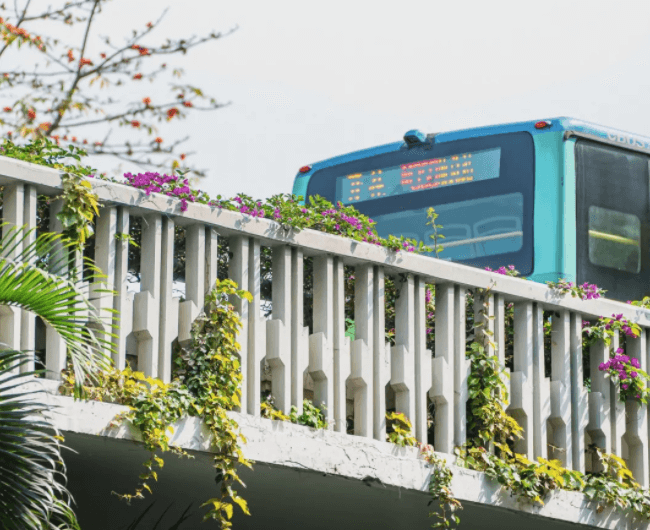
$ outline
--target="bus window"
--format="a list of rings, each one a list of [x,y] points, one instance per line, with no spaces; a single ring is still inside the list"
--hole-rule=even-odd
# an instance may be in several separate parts
[[[648,155],[585,140],[578,140],[575,147],[576,159],[576,180],[577,278],[579,283],[587,282],[594,283],[607,290],[607,297],[620,300],[639,299],[650,293],[650,242],[649,217],[650,213]]]
[[[634,215],[624,213],[595,206],[589,206],[589,260],[593,264],[634,273],[639,273],[641,268],[640,235],[641,224],[639,218]]]
[[[533,262],[534,145],[530,133],[516,132],[426,145],[367,157],[327,167],[315,172],[308,183],[307,196],[319,195],[331,201],[350,204],[376,221],[377,232],[384,237],[390,235],[410,237],[432,246],[432,230],[427,224],[427,209],[433,206],[439,215],[437,222],[444,227],[438,232],[446,237],[438,242],[444,249],[438,256],[442,259],[457,261],[476,266],[497,268],[505,264],[513,264],[525,276],[532,272]]]

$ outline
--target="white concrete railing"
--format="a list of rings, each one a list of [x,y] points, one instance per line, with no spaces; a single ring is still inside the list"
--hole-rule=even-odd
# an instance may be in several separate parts
[[[353,402],[355,434],[385,441],[386,385],[395,393],[395,408],[411,418],[417,439],[427,440],[427,397],[435,403],[435,450],[448,453],[465,441],[468,364],[465,353],[465,295],[467,289],[491,287],[486,312],[475,311],[476,320],[493,332],[496,344],[504,344],[505,303],[514,303],[514,369],[510,375],[511,398],[508,410],[523,426],[525,435],[516,448],[530,458],[552,456],[568,467],[584,472],[590,465],[584,450],[591,441],[626,459],[640,484],[649,486],[647,406],[618,400],[618,391],[597,367],[609,354],[602,343],[591,349],[591,393],[583,389],[581,321],[619,313],[643,327],[640,338],[627,341],[628,352],[640,359],[643,370],[650,362],[650,312],[614,301],[561,298],[543,285],[427,257],[403,253],[314,231],[288,232],[273,222],[191,203],[183,214],[177,200],[102,181],[92,183],[104,206],[97,221],[95,258],[117,296],[95,299],[96,306],[118,309],[122,317],[111,330],[115,335],[115,365],[124,368],[127,354],[137,356],[138,369],[167,381],[171,378],[171,344],[176,336],[181,343],[189,338],[189,329],[217,275],[217,238],[229,238],[229,276],[253,294],[253,302],[236,302],[243,324],[240,336],[243,383],[241,412],[259,416],[263,359],[270,365],[272,391],[277,407],[287,413],[292,405],[302,408],[305,370],[312,378],[315,404],[323,406],[335,431],[346,432],[346,403]],[[0,157],[0,184],[4,185],[4,220],[17,225],[36,225],[36,194],[55,195],[61,187],[57,171]],[[34,316],[5,309],[0,315],[0,340],[14,348],[34,349]],[[142,217],[141,292],[127,293],[127,241],[115,238],[117,233],[128,233],[130,217]],[[173,233],[176,223],[186,228],[186,301],[172,298]],[[389,276],[402,279],[396,307],[396,346],[385,343],[384,281]],[[270,321],[260,316],[260,247],[272,247],[272,313]],[[355,268],[354,342],[345,337],[344,265]],[[303,323],[303,257],[313,257],[313,334]],[[433,356],[426,348],[425,284],[436,284],[436,350]],[[55,378],[65,366],[65,352],[54,331],[45,331],[46,365]],[[552,321],[552,376],[544,377],[543,310],[556,311]],[[61,229],[51,212],[51,229]],[[503,348],[497,353],[504,362]]]

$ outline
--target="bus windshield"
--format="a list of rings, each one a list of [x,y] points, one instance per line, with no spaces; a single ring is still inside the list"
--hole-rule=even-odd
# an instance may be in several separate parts
[[[527,133],[512,133],[462,140],[396,151],[332,166],[315,172],[308,188],[308,195],[320,195],[332,201],[351,205],[374,220],[379,236],[400,235],[433,245],[433,228],[427,224],[427,209],[433,207],[439,216],[436,223],[443,226],[437,232],[445,237],[437,243],[444,248],[438,257],[478,266],[497,267],[513,263],[523,275],[532,272],[533,254],[532,231],[534,177],[534,154],[532,137]]]

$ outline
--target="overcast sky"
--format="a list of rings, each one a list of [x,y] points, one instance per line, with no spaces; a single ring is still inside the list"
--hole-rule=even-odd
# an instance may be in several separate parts
[[[201,186],[213,194],[232,195],[240,191],[259,197],[290,191],[296,170],[302,165],[366,147],[400,140],[407,129],[437,132],[484,125],[567,115],[650,136],[650,0],[571,0],[535,2],[502,0],[412,0],[404,2],[352,0],[305,1],[281,0],[188,0],[172,2],[161,34],[224,31],[239,25],[237,32],[190,54],[184,64],[187,82],[194,82],[224,102],[232,102],[227,108],[185,120],[181,128],[191,133],[196,164],[210,170]],[[128,27],[151,20],[167,5],[157,0],[113,0],[113,23],[123,24],[128,6]]]

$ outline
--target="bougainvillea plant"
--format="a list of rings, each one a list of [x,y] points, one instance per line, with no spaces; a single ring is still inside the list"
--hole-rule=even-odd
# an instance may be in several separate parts
[[[599,365],[599,370],[605,372],[616,384],[620,385],[620,399],[625,402],[628,398],[635,399],[643,403],[647,403],[648,391],[647,387],[648,375],[645,371],[640,369],[640,362],[638,358],[631,357],[625,354],[623,348],[618,348],[614,356],[607,361]]]
[[[560,279],[556,282],[546,282],[549,287],[550,288],[558,292],[559,295],[571,294],[572,297],[576,297],[585,300],[597,299],[604,295],[607,292],[596,285],[586,282],[581,285],[579,285],[565,279]]]

